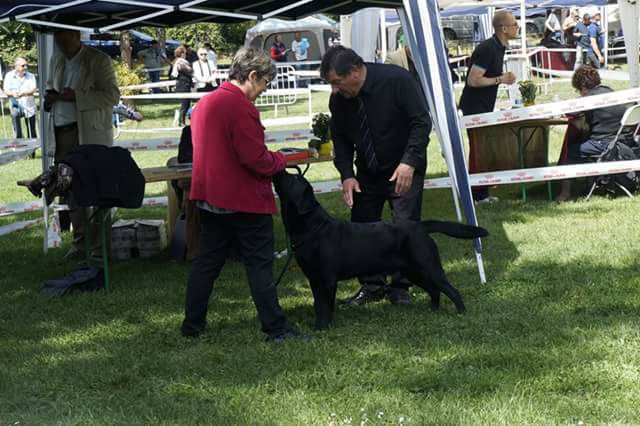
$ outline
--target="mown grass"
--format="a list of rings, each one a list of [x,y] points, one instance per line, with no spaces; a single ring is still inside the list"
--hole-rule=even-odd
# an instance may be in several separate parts
[[[358,308],[339,308],[335,327],[319,334],[312,330],[311,292],[298,267],[292,266],[279,288],[280,300],[290,320],[315,337],[309,342],[292,341],[280,346],[263,342],[241,264],[229,261],[217,283],[210,307],[210,329],[200,340],[185,340],[179,336],[188,266],[166,257],[112,264],[113,291],[48,300],[38,294],[42,281],[69,272],[74,265],[62,261],[63,249],[41,255],[41,229],[33,228],[0,238],[0,254],[4,264],[0,280],[0,424],[168,424],[257,425],[400,424],[431,425],[466,424],[638,424],[640,354],[637,222],[640,210],[637,200],[597,198],[560,204],[547,202],[544,185],[533,185],[528,203],[519,201],[519,186],[498,187],[499,203],[478,208],[479,222],[492,233],[484,242],[484,259],[490,283],[480,286],[470,243],[436,236],[448,277],[460,289],[468,308],[467,315],[457,315],[447,299],[440,312],[430,312],[426,295],[414,288],[414,305],[399,308],[384,302]],[[3,167],[0,179],[3,200],[29,199],[11,186],[15,180],[37,172],[39,162],[24,161]],[[455,219],[449,190],[425,191],[423,218]],[[335,217],[349,218],[338,194],[324,194],[319,200]],[[446,173],[436,142],[429,148],[430,176]],[[163,207],[137,210],[119,210],[119,217],[165,217]],[[161,165],[169,153],[135,153],[140,166]],[[311,167],[311,180],[335,179],[335,170],[328,164]],[[346,297],[358,288],[354,280],[340,284],[339,297]],[[551,159],[557,158],[562,129],[553,131]],[[277,246],[284,246],[282,225],[276,217]],[[162,184],[147,188],[147,196],[163,194]],[[274,270],[279,271],[284,262],[279,259]]]

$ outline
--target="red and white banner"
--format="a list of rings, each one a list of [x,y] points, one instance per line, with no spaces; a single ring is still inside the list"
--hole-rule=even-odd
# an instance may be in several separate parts
[[[564,114],[584,111],[616,105],[639,102],[640,100],[640,88],[635,88],[598,95],[584,97],[558,102],[541,104],[532,106],[501,111],[470,115],[462,117],[462,125],[468,129],[516,122],[537,119],[545,119],[560,116]]]

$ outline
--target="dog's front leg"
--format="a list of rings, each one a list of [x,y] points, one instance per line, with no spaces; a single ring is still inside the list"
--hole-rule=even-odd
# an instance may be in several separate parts
[[[335,282],[327,282],[319,280],[310,281],[310,284],[314,298],[314,308],[316,316],[315,327],[318,330],[323,330],[328,328],[333,321],[334,310],[335,304],[336,284]]]

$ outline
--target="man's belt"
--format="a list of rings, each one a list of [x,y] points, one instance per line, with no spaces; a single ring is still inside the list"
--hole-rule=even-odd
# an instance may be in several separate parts
[[[74,122],[59,126],[55,126],[55,130],[58,131],[69,131],[77,128],[77,122]]]

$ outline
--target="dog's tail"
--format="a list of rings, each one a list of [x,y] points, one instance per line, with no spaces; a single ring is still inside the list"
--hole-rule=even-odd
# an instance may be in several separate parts
[[[473,226],[455,222],[430,220],[421,222],[423,229],[428,233],[441,233],[456,238],[467,239],[471,239],[488,236],[489,234],[487,230],[481,227]]]

